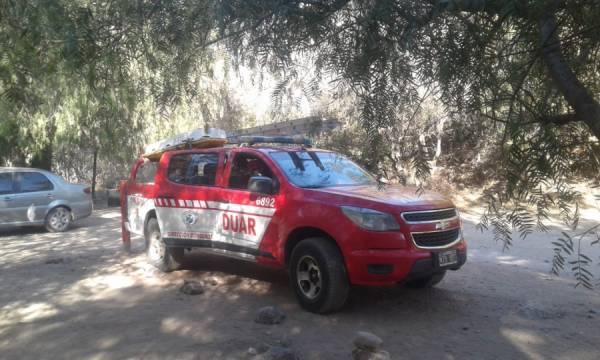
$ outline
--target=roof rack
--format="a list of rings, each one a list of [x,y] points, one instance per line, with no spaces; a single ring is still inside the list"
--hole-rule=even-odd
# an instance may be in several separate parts
[[[292,136],[242,136],[232,137],[228,138],[228,144],[244,144],[251,145],[263,143],[282,144],[292,144],[305,146],[310,147],[312,146],[312,140],[303,136],[299,135]]]
[[[212,128],[206,129],[199,128],[189,132],[182,133],[170,138],[164,139],[155,143],[151,144],[146,147],[142,156],[152,161],[158,161],[163,152],[174,150],[194,148],[206,148],[223,146],[227,141],[226,134],[224,130]]]

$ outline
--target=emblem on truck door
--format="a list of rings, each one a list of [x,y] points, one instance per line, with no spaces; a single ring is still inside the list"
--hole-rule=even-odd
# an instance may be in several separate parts
[[[443,230],[447,229],[450,225],[448,221],[439,221],[441,222],[436,223],[436,230]]]
[[[190,227],[196,223],[198,219],[198,214],[192,211],[186,211],[182,214],[182,218],[183,222],[186,226],[186,227]]]

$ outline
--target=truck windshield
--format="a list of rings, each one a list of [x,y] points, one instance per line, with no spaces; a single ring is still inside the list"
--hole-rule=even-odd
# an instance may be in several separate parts
[[[286,175],[291,182],[296,185],[305,188],[316,188],[325,187],[376,184],[375,179],[367,172],[351,161],[339,154],[330,152],[315,152],[302,150],[300,151],[285,151],[271,152],[270,155]]]

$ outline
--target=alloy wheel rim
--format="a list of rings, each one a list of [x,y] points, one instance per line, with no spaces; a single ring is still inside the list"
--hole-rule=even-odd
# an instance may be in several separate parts
[[[65,230],[69,223],[69,213],[66,209],[62,208],[58,208],[53,214],[50,219],[50,224],[54,229],[61,230]]]
[[[298,286],[303,295],[312,301],[317,298],[321,292],[322,288],[322,282],[321,271],[315,259],[311,256],[305,254],[300,260],[297,265],[296,271],[296,275]]]

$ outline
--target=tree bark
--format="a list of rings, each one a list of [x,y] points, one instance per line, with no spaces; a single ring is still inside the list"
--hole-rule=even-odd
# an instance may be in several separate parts
[[[93,156],[93,160],[92,179],[91,189],[92,195],[92,199],[95,199],[96,178],[97,174],[97,160],[98,150],[94,148]]]
[[[576,119],[587,124],[593,134],[600,140],[600,105],[584,85],[578,79],[567,62],[561,50],[561,42],[558,35],[558,28],[556,22],[556,17],[551,7],[539,20],[539,27],[542,44],[542,52],[544,60],[547,66],[551,77],[569,105],[573,108],[574,113],[566,114],[548,118],[552,123],[569,122]]]
[[[544,7],[544,12],[540,14],[527,3],[514,3],[514,15],[529,21],[538,21],[543,58],[553,81],[573,111],[559,115],[540,118],[541,122],[561,125],[577,121],[585,123],[596,138],[600,139],[600,104],[579,80],[571,68],[562,52],[556,19],[556,12],[567,5],[564,0],[550,0]],[[484,12],[494,14],[500,14],[505,11],[508,2],[500,0],[430,0],[435,13],[464,11],[473,13],[478,12]]]

